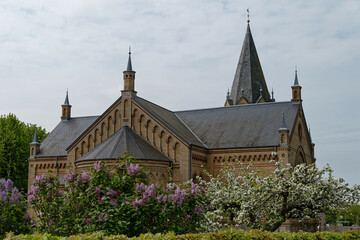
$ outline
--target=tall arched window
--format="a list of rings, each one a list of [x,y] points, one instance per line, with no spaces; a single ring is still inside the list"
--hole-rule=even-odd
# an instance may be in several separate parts
[[[298,126],[298,135],[301,142],[302,136],[302,128],[300,123]]]

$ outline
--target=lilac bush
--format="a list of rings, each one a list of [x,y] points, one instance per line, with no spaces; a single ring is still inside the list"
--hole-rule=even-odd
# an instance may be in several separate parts
[[[64,236],[74,234],[101,231],[107,234],[125,234],[129,236],[133,236],[149,232],[154,233],[172,231],[179,233],[196,232],[200,227],[203,217],[203,190],[197,184],[191,183],[182,187],[172,183],[164,187],[148,183],[147,171],[134,162],[132,157],[124,156],[123,160],[110,167],[101,162],[96,162],[89,171],[81,172],[69,170],[65,179],[66,183],[64,188],[61,188],[57,179],[51,176],[38,176],[28,195],[29,203],[34,210],[39,219],[37,226],[38,231]]]
[[[0,238],[4,237],[5,233],[11,231],[18,234],[21,233],[25,233],[29,232],[30,228],[30,218],[26,211],[26,206],[22,195],[19,191],[14,185],[13,181],[9,179],[0,179]]]

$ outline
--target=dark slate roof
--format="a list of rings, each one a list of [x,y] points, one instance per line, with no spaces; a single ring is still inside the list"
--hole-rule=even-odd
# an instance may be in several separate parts
[[[40,152],[36,157],[55,156],[67,156],[66,148],[86,129],[99,117],[97,116],[93,116],[91,117],[79,117],[71,118],[66,121],[61,121],[55,128],[44,140],[41,144],[40,148]]]
[[[284,112],[286,120],[286,124],[290,131],[294,123],[300,104],[288,102],[248,104],[226,107],[175,112],[176,114],[202,141],[209,149],[222,148],[238,148],[251,147],[274,146],[279,144],[278,135],[278,131],[282,124],[282,112]]]
[[[296,69],[295,74],[294,86],[299,86],[298,78],[297,74],[297,70]]]
[[[67,90],[66,95],[66,99],[65,97],[64,105],[71,105],[69,103],[68,92]]]
[[[131,58],[131,52],[129,48],[129,52],[128,63],[126,71],[133,71],[132,67]]]
[[[248,25],[246,34],[237,67],[234,78],[233,83],[231,90],[230,97],[233,101],[234,104],[237,104],[239,100],[243,97],[250,103],[255,103],[259,98],[261,94],[259,89],[263,89],[263,96],[266,102],[270,102],[270,96],[263,73],[251,32],[249,23]]]
[[[132,153],[136,159],[145,160],[149,160],[172,161],[164,155],[138,135],[132,130],[128,126],[124,126],[111,136],[103,142],[97,146],[89,152],[76,161],[77,162],[89,160],[115,159],[123,156],[124,152]]]
[[[141,106],[153,116],[157,119],[175,134],[189,144],[191,144],[202,147],[206,147],[202,141],[189,129],[175,113],[157,105],[142,98],[133,95],[133,100]]]
[[[38,144],[39,142],[37,135],[37,128],[35,127],[34,135],[33,140],[31,144]]]

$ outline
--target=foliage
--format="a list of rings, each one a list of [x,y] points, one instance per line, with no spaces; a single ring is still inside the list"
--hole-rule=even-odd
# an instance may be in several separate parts
[[[0,238],[4,237],[6,232],[12,231],[18,234],[23,233],[28,233],[30,228],[30,217],[26,213],[26,206],[22,195],[19,191],[14,185],[13,181],[9,179],[0,179]]]
[[[143,240],[150,239],[154,240],[159,239],[175,240],[206,239],[219,239],[223,240],[232,239],[241,239],[248,240],[252,239],[263,240],[280,240],[284,239],[289,240],[326,240],[330,239],[337,240],[351,240],[360,239],[360,231],[349,231],[341,233],[331,232],[303,233],[305,232],[293,233],[286,232],[282,233],[263,232],[258,230],[252,230],[247,232],[239,230],[230,229],[217,232],[208,233],[192,234],[176,235],[172,232],[164,234],[153,234],[151,233],[143,234],[137,237],[131,238],[134,240],[139,239]],[[43,239],[54,240],[90,240],[96,239],[113,240],[118,239],[124,240],[129,238],[123,235],[113,235],[107,236],[102,233],[98,233],[84,234],[67,237],[62,237],[52,236],[49,234],[23,235],[16,236],[10,232],[5,239],[10,240],[15,240],[26,239],[39,240]]]
[[[360,205],[358,204],[354,204],[344,209],[338,209],[330,211],[327,212],[327,217],[326,215],[327,223],[337,224],[339,221],[345,221],[349,223],[349,225],[359,225],[360,223]]]
[[[156,233],[160,232],[173,231],[177,233],[195,232],[200,226],[203,208],[201,205],[203,193],[197,184],[191,183],[182,189],[177,184],[167,184],[166,188],[152,184],[148,184],[145,170],[138,165],[133,163],[134,159],[128,156],[124,156],[122,161],[117,162],[113,167],[106,167],[102,162],[97,162],[89,172],[79,172],[69,170],[65,179],[67,183],[64,189],[61,188],[58,179],[50,175],[37,176],[34,184],[29,192],[28,199],[30,205],[35,211],[39,219],[38,224],[38,231],[54,234],[67,236],[71,234],[86,233],[101,231],[107,234],[124,234],[132,236],[148,232]]]
[[[231,165],[223,169],[220,177],[216,178],[209,174],[210,182],[202,181],[202,184],[207,188],[205,197],[208,201],[209,210],[206,215],[207,219],[206,230],[217,230],[232,223],[243,225],[251,228],[275,231],[286,219],[293,218],[298,218],[300,221],[312,218],[318,218],[320,213],[333,209],[345,207],[359,200],[359,186],[350,187],[341,179],[335,179],[332,175],[332,169],[328,166],[320,170],[314,165],[301,164],[293,168],[289,165],[284,166],[283,162],[277,162],[274,164],[275,170],[265,177],[260,175],[258,171],[251,171],[251,165],[244,167],[239,161],[241,173],[238,177],[235,172],[235,167]]]
[[[35,125],[30,124],[26,124],[18,120],[14,114],[0,115],[0,178],[7,178],[12,180],[21,192],[27,193],[28,168],[29,148],[29,143],[31,143],[33,139],[35,129]],[[47,134],[45,130],[40,127],[37,127],[37,135],[40,142],[45,138]]]

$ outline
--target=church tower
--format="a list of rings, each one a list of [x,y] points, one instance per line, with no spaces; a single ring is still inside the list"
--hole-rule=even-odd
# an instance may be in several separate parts
[[[125,92],[129,92],[132,95],[136,95],[135,86],[135,74],[136,72],[132,70],[131,54],[131,50],[129,47],[129,54],[127,68],[124,72],[123,70],[124,87],[123,92],[122,90],[123,96]]]
[[[301,91],[302,87],[300,86],[298,81],[297,70],[295,70],[295,77],[294,84],[295,85],[291,86],[292,90],[292,97],[291,101],[294,103],[301,103],[302,101],[301,95]]]
[[[30,158],[35,158],[35,157],[40,151],[40,145],[39,141],[37,137],[36,126],[35,129],[33,140],[30,144]]]
[[[230,93],[226,100],[225,106],[235,105],[256,103],[265,102],[270,102],[274,100],[270,96],[263,73],[260,62],[252,35],[249,22],[251,21],[249,19],[248,22],[247,29],[240,56],[236,70],[235,75]]]
[[[62,122],[64,120],[69,120],[71,117],[71,107],[73,107],[69,104],[68,91],[66,93],[66,97],[63,105],[62,106],[62,114],[61,118]]]

